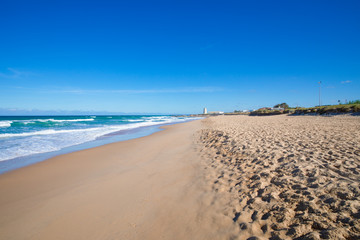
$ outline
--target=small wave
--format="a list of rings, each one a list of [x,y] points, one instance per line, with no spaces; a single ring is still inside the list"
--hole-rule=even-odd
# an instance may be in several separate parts
[[[0,134],[0,138],[19,137],[24,137],[40,135],[49,135],[63,133],[68,133],[81,132],[92,131],[100,129],[101,128],[90,128],[88,129],[83,129],[65,130],[53,130],[53,129],[38,131],[33,132],[17,133],[10,133]]]
[[[141,127],[158,125],[170,123],[182,122],[188,120],[193,120],[197,118],[190,118],[182,119],[171,117],[166,117],[161,121],[144,121],[144,119],[140,122],[133,122],[126,124],[96,127],[81,129],[68,129],[60,130],[50,129],[30,132],[14,133],[6,133],[0,134],[0,140],[3,142],[0,145],[0,161],[8,160],[13,158],[27,156],[32,154],[49,152],[59,150],[71,146],[91,141],[103,136],[116,132],[129,129],[133,129]],[[85,120],[83,119],[70,119],[73,120]],[[5,126],[4,121],[0,121]],[[41,119],[45,121],[49,119]],[[131,120],[138,120],[136,119],[128,119]]]
[[[12,122],[13,121],[0,121],[0,127],[10,127]]]
[[[148,119],[167,119],[172,117],[162,116],[152,116],[150,117],[143,117],[141,118]]]
[[[143,117],[143,120],[147,122],[163,122],[171,121],[175,120],[171,117],[165,116],[153,116],[151,117]]]
[[[91,119],[77,119],[61,120],[49,119],[49,121],[56,122],[79,122],[90,121],[94,121],[94,118],[89,118]]]
[[[42,123],[53,122],[80,122],[93,121],[96,119],[92,118],[88,118],[90,119],[62,119],[64,120],[58,119],[40,119],[22,120],[18,120],[14,122],[16,122],[24,124],[34,124],[38,122]]]

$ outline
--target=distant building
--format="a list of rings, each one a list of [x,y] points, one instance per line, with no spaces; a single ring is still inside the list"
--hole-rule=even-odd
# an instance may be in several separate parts
[[[203,110],[203,114],[207,114],[207,108],[204,108]]]
[[[221,115],[225,113],[221,111],[213,111],[208,113],[208,114],[217,115]]]

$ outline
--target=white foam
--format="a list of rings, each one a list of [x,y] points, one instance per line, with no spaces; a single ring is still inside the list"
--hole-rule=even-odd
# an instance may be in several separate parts
[[[10,127],[12,122],[13,121],[0,121],[0,127]]]
[[[164,117],[161,122],[157,121],[147,121],[130,123],[121,125],[97,127],[96,128],[59,130],[50,129],[46,130],[21,133],[8,133],[0,134],[0,161],[8,160],[14,158],[27,156],[33,154],[55,151],[68,147],[95,140],[100,137],[111,133],[129,129],[133,129],[141,127],[159,125],[169,123],[174,123],[197,119],[195,118],[190,118],[182,119],[171,117]]]
[[[40,135],[48,135],[64,133],[82,132],[93,131],[101,128],[91,128],[89,129],[83,129],[65,130],[53,130],[53,129],[38,131],[33,132],[17,133],[10,133],[0,134],[0,138],[20,137],[24,137]]]
[[[26,125],[27,124],[37,123],[33,120],[16,120],[13,122],[16,122],[21,123]]]
[[[65,120],[51,119],[39,119],[23,120],[16,120],[13,122],[19,122],[25,124],[32,124],[38,122],[80,122],[93,121],[96,119],[92,118],[88,118],[90,119],[69,119]]]

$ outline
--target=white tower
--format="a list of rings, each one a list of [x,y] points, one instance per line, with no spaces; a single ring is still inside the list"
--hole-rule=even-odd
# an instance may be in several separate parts
[[[207,109],[206,106],[203,110],[203,114],[207,114]]]

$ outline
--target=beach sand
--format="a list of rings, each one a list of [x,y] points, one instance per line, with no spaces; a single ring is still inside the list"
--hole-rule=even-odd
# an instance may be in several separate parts
[[[111,144],[63,155],[26,167],[0,175],[0,239],[157,239],[219,239],[219,234],[225,237],[228,233],[222,234],[222,230],[232,226],[221,221],[226,216],[212,212],[206,199],[212,199],[211,194],[204,191],[199,155],[194,146],[194,133],[201,128],[201,120],[164,127],[165,131],[158,132],[146,137]]]
[[[212,190],[218,193],[217,200],[222,202],[223,208],[222,213],[232,219],[238,230],[233,239],[360,239],[360,118],[349,116],[322,117],[318,116],[286,116],[282,115],[265,117],[225,116],[203,120],[204,125],[199,135],[202,156],[207,169],[207,178]]]
[[[297,239],[360,239],[360,202],[359,198],[360,168],[360,117],[277,116],[263,117],[235,116],[220,116],[164,127],[165,130],[145,137],[111,144],[59,156],[33,165],[0,175],[0,239]]]

